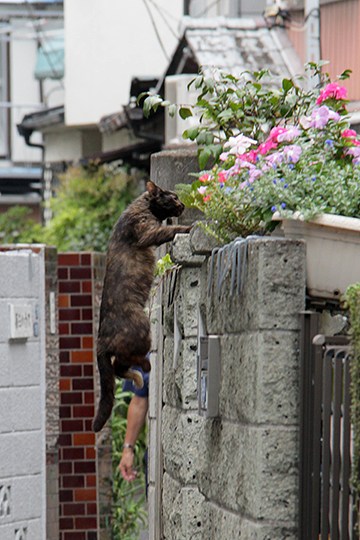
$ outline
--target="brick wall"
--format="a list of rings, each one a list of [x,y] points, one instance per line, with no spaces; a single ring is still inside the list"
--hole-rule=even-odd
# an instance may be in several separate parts
[[[111,490],[96,489],[103,482],[103,476],[111,477],[111,463],[107,433],[101,435],[97,442],[91,426],[93,418],[96,398],[95,337],[97,326],[93,319],[97,317],[102,279],[103,259],[102,255],[87,253],[67,253],[58,255],[59,325],[60,373],[60,410],[61,434],[59,440],[59,486],[60,508],[60,540],[95,540],[99,538],[110,538],[109,526],[110,520],[106,518],[110,512]],[[101,470],[101,480],[96,477]],[[101,523],[98,517],[101,509]]]

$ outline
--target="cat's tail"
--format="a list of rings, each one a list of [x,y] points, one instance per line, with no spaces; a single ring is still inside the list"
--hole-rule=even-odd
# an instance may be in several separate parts
[[[93,431],[98,432],[101,430],[110,416],[112,411],[114,400],[115,381],[113,364],[107,353],[100,353],[97,358],[100,377],[100,382],[101,394],[96,415],[93,422]]]

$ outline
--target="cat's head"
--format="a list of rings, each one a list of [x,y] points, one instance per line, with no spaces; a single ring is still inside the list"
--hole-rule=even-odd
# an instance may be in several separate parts
[[[149,199],[149,206],[151,211],[158,219],[163,220],[167,218],[180,216],[184,210],[185,207],[178,197],[175,192],[164,190],[151,181],[148,181],[146,186]]]

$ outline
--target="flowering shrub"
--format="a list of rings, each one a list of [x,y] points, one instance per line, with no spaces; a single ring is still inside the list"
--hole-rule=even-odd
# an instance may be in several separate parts
[[[184,202],[201,210],[205,215],[208,229],[221,239],[228,241],[235,237],[270,231],[274,228],[273,214],[277,212],[284,217],[289,217],[295,212],[300,212],[305,220],[310,219],[321,213],[339,214],[360,218],[360,142],[355,131],[349,128],[346,107],[346,89],[337,82],[327,84],[322,90],[308,93],[302,103],[306,105],[299,115],[299,106],[294,114],[279,118],[276,112],[266,119],[267,130],[258,129],[252,137],[249,132],[232,134],[222,146],[218,162],[209,170],[203,171],[191,185],[179,190]],[[302,94],[296,93],[299,100]]]

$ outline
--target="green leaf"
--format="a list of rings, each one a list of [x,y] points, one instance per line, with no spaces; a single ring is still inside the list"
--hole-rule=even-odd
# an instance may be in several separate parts
[[[285,92],[287,92],[294,86],[293,82],[289,79],[283,79],[282,83],[282,87]]]
[[[203,170],[205,169],[209,159],[211,156],[211,151],[209,148],[205,147],[203,148],[199,148],[198,153],[198,160],[200,169]]]
[[[183,136],[184,139],[189,139],[193,141],[196,139],[199,133],[199,128],[197,127],[193,127],[195,128],[190,128],[184,131],[182,136]]]
[[[184,120],[189,117],[193,116],[193,114],[190,108],[186,107],[180,107],[179,112],[180,117]]]

